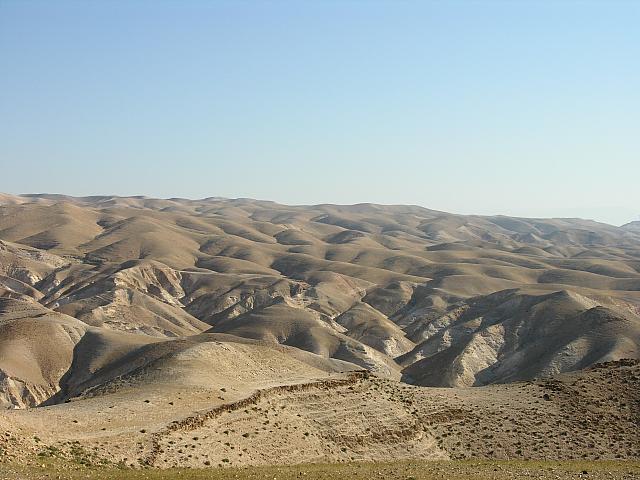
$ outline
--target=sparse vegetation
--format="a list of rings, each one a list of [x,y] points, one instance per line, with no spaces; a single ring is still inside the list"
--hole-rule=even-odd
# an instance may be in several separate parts
[[[618,480],[634,478],[640,475],[640,462],[590,462],[586,461],[564,462],[501,462],[497,461],[433,462],[352,463],[303,465],[279,467],[223,468],[209,467],[203,468],[158,470],[145,468],[132,469],[123,463],[107,467],[88,467],[80,465],[66,464],[54,459],[44,464],[25,466],[4,465],[3,478],[10,480],[29,480],[48,476],[55,479],[57,475],[69,480],[84,479],[89,477],[94,480],[166,480],[178,478],[186,480],[219,480],[231,478],[258,480],[297,480],[301,478],[312,480],[348,478],[355,480],[369,480],[373,478],[383,478],[387,480],[440,480],[444,478],[454,480],[503,480],[535,478],[542,480],[552,480],[570,478],[580,478]],[[211,461],[205,460],[200,465],[211,466]],[[226,458],[221,461],[226,465],[231,462]]]

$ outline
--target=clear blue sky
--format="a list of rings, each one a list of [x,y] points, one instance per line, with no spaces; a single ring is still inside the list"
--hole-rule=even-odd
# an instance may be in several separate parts
[[[133,194],[166,197],[253,197],[288,203],[409,203],[452,212],[533,216],[580,216],[620,224],[640,217],[640,1],[414,1],[66,1],[0,0],[0,191],[12,193]]]

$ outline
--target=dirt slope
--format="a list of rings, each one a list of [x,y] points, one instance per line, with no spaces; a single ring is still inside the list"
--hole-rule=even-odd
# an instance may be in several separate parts
[[[232,368],[238,375],[222,372],[211,373],[212,378],[179,378],[177,388],[159,388],[169,372],[195,371],[187,363],[205,361],[202,353],[188,349],[157,366],[159,381],[148,375],[134,376],[70,403],[27,410],[12,410],[0,416],[6,435],[3,439],[4,461],[14,464],[28,464],[35,455],[43,460],[56,459],[91,465],[149,465],[162,468],[288,464],[391,459],[538,459],[571,460],[640,459],[640,416],[640,363],[634,360],[606,363],[580,372],[528,382],[470,388],[426,388],[407,385],[360,372],[340,374],[290,364],[270,377],[269,368],[282,363],[287,355],[236,345],[226,354],[227,342],[212,347],[217,358],[256,359],[261,363]]]

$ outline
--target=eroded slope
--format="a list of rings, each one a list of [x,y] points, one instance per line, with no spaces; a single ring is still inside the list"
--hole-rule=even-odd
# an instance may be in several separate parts
[[[343,371],[364,368],[386,378],[433,386],[470,386],[515,381],[581,369],[598,362],[638,356],[640,341],[640,234],[631,224],[621,228],[579,219],[532,219],[454,215],[413,206],[352,205],[289,206],[247,199],[164,200],[134,197],[3,196],[0,206],[0,296],[4,306],[0,311],[0,368],[4,404],[22,407],[71,398],[127,372],[125,365],[150,365],[166,349],[204,342],[202,333],[230,335],[275,346],[281,345],[309,352],[316,358],[333,359]]]

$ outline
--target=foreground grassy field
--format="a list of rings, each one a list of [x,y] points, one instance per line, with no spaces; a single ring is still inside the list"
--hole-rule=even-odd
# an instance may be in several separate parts
[[[33,479],[85,479],[108,480],[112,479],[143,480],[179,479],[192,480],[251,479],[290,480],[303,478],[307,480],[344,478],[368,480],[372,479],[397,480],[474,479],[482,480],[489,479],[495,480],[521,478],[554,479],[580,478],[599,479],[640,479],[640,462],[618,461],[581,461],[563,462],[541,461],[477,461],[427,462],[413,461],[409,462],[322,464],[314,464],[290,466],[194,469],[169,469],[87,468],[72,464],[48,461],[50,462],[25,465],[0,464],[0,480]]]

